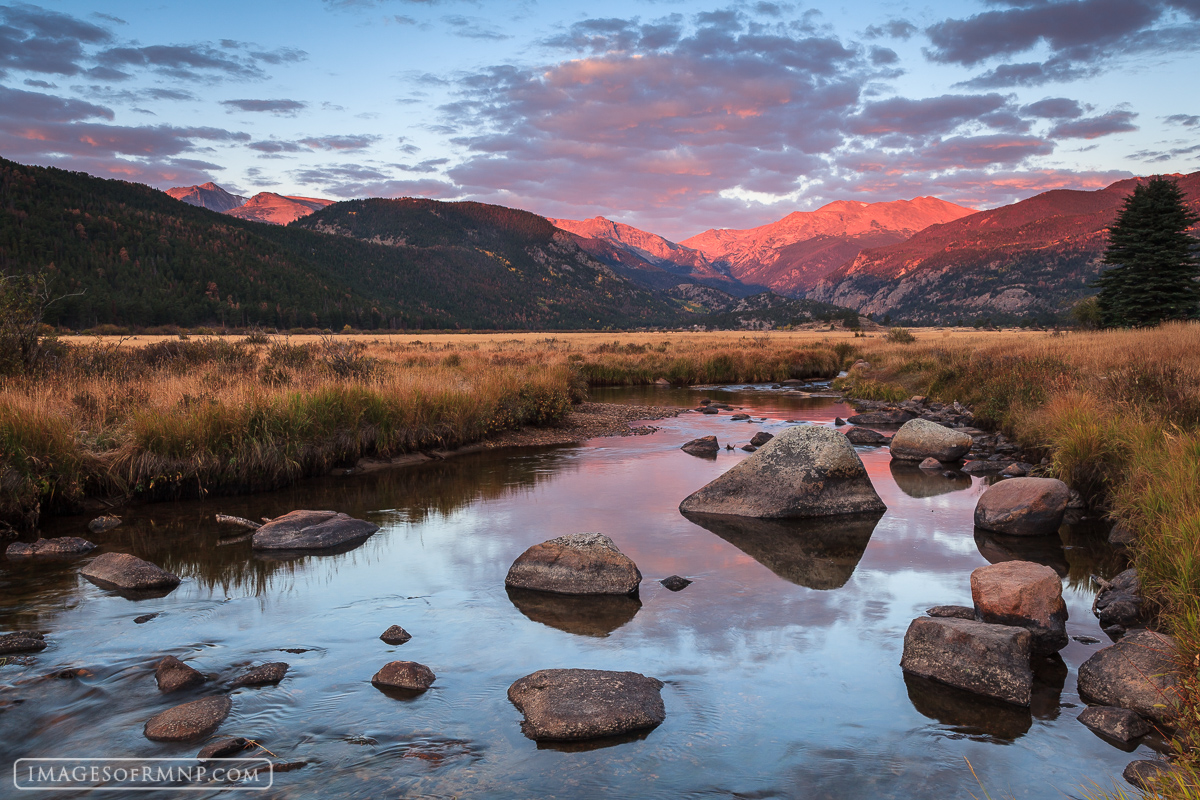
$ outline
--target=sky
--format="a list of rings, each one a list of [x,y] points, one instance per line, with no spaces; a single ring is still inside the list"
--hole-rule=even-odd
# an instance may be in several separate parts
[[[275,192],[336,199],[407,196],[478,200],[571,219],[601,215],[679,240],[709,228],[749,228],[835,200],[886,201],[930,195],[976,208],[995,207],[1055,188],[1098,189],[1126,176],[1200,171],[1200,0],[963,0],[923,3],[696,2],[691,0],[310,0],[149,4],[116,1],[0,4],[0,156],[19,162],[54,166],[166,188],[212,181],[235,193]]]

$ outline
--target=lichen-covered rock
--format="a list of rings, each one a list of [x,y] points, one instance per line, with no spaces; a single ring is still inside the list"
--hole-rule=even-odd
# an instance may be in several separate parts
[[[1044,654],[1060,651],[1068,642],[1065,626],[1068,615],[1058,574],[1050,567],[1026,561],[1010,561],[978,568],[971,573],[972,597],[977,618],[984,622],[1023,627],[1031,631],[1033,652]]]
[[[844,436],[828,428],[813,426],[797,426],[784,431],[754,453],[702,488],[683,500],[679,511],[690,513],[733,515],[760,518],[806,518],[885,511],[886,507],[875,491],[859,456]]]
[[[1041,535],[1053,533],[1060,527],[1070,496],[1070,490],[1061,480],[1046,478],[1013,478],[993,485],[986,490],[980,498],[975,509],[974,520],[976,526],[988,530],[1013,535]]]
[[[634,562],[621,552],[609,537],[596,533],[584,533],[559,537],[531,547],[515,560],[506,577],[505,584],[508,588],[528,589],[566,594],[589,594],[628,595],[637,592],[642,576]]]
[[[97,547],[94,543],[78,537],[57,537],[38,540],[32,543],[16,542],[9,545],[5,552],[7,558],[60,558],[87,554]]]
[[[583,669],[550,669],[536,672],[513,682],[508,691],[508,698],[525,716],[521,731],[529,738],[536,740],[584,740],[616,735],[655,727],[665,719],[665,709],[661,696],[662,681],[638,673]]]
[[[232,709],[232,702],[229,697],[223,695],[203,698],[168,709],[152,717],[144,726],[144,735],[153,741],[174,742],[184,742],[197,740],[213,733],[227,717]]]
[[[964,433],[921,418],[916,418],[904,423],[890,443],[890,454],[893,459],[912,461],[921,461],[927,458],[933,458],[940,462],[953,462],[963,457],[970,450],[973,443],[972,437]]]
[[[0,656],[40,651],[48,647],[43,635],[39,632],[29,631],[18,631],[0,636]]]
[[[412,691],[423,691],[428,689],[437,678],[431,669],[425,665],[410,661],[395,661],[387,664],[372,677],[372,684],[382,687],[405,689]]]
[[[1150,732],[1151,726],[1135,712],[1127,709],[1105,706],[1093,706],[1084,710],[1078,717],[1079,721],[1091,729],[1119,741],[1126,742]]]
[[[1099,704],[1129,709],[1148,719],[1166,723],[1173,718],[1179,690],[1179,679],[1177,673],[1177,648],[1173,637],[1142,629],[1130,632],[1114,645],[1100,650],[1085,661],[1078,670],[1078,686],[1081,697]]]
[[[81,574],[90,581],[102,587],[133,591],[148,591],[173,589],[181,583],[179,577],[151,563],[126,553],[104,553],[93,560],[81,570]]]
[[[238,677],[232,684],[232,688],[259,686],[277,684],[284,678],[289,668],[287,662],[270,662],[250,669]]]
[[[905,636],[901,666],[905,671],[978,694],[1026,707],[1030,705],[1032,695],[1031,634],[1024,628],[997,625],[976,621],[950,618],[920,617],[912,621]]]
[[[399,625],[391,625],[380,637],[381,640],[390,645],[401,645],[408,641],[412,638],[410,634]]]
[[[378,530],[378,526],[365,521],[352,518],[343,513],[328,511],[297,510],[276,518],[265,524],[253,534],[252,545],[255,550],[314,550],[334,548],[366,539]]]

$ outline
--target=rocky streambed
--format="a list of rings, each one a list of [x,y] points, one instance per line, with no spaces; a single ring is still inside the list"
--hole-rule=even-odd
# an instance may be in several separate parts
[[[1077,517],[1055,532],[1018,536],[975,527],[975,509],[987,483],[952,464],[923,470],[919,461],[892,460],[886,446],[858,445],[856,452],[884,510],[851,519],[795,521],[678,513],[680,502],[795,425],[843,430],[856,409],[796,389],[707,392],[716,413],[689,412],[657,422],[651,436],[595,440],[581,446],[480,453],[406,468],[308,482],[288,492],[123,511],[121,526],[88,532],[87,519],[59,520],[46,536],[80,536],[99,547],[67,557],[0,561],[0,633],[23,632],[25,649],[0,663],[0,758],[99,755],[209,757],[267,749],[291,770],[274,776],[278,796],[378,797],[379,794],[608,797],[755,794],[756,796],[957,797],[979,789],[962,761],[967,756],[992,793],[1054,797],[1090,781],[1116,780],[1132,757],[1150,757],[1161,743],[1131,720],[1088,720],[1078,686],[1081,666],[1110,643],[1093,612],[1127,604],[1123,557],[1106,542],[1103,528]],[[1065,647],[1034,655],[1028,704],[1002,702],[900,668],[906,630],[928,607],[956,603],[974,616],[972,575],[980,567],[1028,561],[1046,571],[1042,583],[1058,585]],[[215,521],[216,512],[256,522],[298,509],[335,509],[373,529],[340,530],[345,536],[321,553],[255,546],[255,533]],[[129,589],[84,577],[108,553],[134,556],[179,579],[179,585]],[[598,400],[698,409],[701,393],[667,388],[599,393]],[[562,536],[571,551],[588,552],[600,581],[536,586],[539,574],[561,579]],[[1139,731],[1128,742],[1095,735],[1088,723]],[[697,456],[679,449],[685,442],[715,436],[719,446]],[[614,587],[615,591],[564,595],[561,586]],[[1097,602],[1095,574],[1118,590]]]

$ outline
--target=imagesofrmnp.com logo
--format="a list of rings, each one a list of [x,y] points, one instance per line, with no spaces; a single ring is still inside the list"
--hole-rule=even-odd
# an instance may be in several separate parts
[[[193,758],[22,758],[14,762],[14,787],[26,791],[161,791],[166,788],[175,791],[261,791],[271,788],[273,781],[272,761],[264,758],[234,758],[202,763]]]

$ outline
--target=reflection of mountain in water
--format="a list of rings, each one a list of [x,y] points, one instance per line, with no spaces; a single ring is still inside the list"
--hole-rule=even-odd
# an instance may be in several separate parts
[[[951,470],[925,470],[912,463],[892,460],[889,467],[892,476],[899,488],[908,496],[919,499],[969,489],[973,483],[969,475]],[[953,472],[953,477],[946,477],[943,473],[947,471]]]
[[[587,636],[604,637],[631,621],[641,607],[640,600],[630,596],[578,596],[509,588],[507,592],[511,601],[521,613],[531,620],[569,633]]]
[[[814,589],[836,589],[844,585],[852,575],[863,554],[882,513],[863,515],[847,515],[815,519],[789,520],[767,520],[726,515],[684,514],[686,518],[730,543],[787,581]]]
[[[313,479],[277,492],[202,501],[182,501],[118,510],[125,524],[101,536],[86,534],[84,518],[54,519],[44,530],[44,536],[84,535],[106,550],[127,551],[186,578],[193,578],[206,588],[220,587],[223,592],[265,593],[274,582],[303,570],[312,559],[337,557],[341,551],[322,551],[255,558],[249,538],[234,542],[245,532],[215,523],[216,512],[254,519],[273,518],[299,508],[336,510],[386,526],[393,522],[421,521],[433,515],[449,515],[473,503],[531,489],[574,463],[568,458],[569,448],[538,450],[494,451],[353,477]],[[22,595],[33,569],[18,571],[10,562],[2,579]],[[352,550],[348,558],[371,558],[379,546],[374,536]],[[61,590],[74,590],[77,559],[64,566]]]

